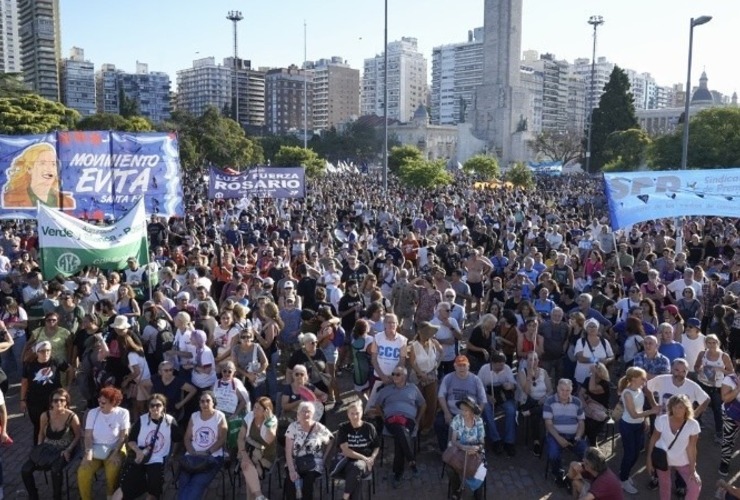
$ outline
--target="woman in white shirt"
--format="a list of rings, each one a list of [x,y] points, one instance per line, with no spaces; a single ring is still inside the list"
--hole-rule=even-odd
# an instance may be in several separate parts
[[[192,355],[191,359],[192,363],[191,383],[200,390],[209,389],[216,383],[217,379],[215,360],[213,353],[209,347],[205,345],[206,335],[202,330],[194,330],[191,335],[191,344],[187,349]]]
[[[618,391],[624,412],[619,422],[619,430],[622,438],[623,456],[620,468],[620,480],[624,491],[630,494],[635,494],[639,492],[630,477],[631,471],[638,459],[644,440],[645,417],[659,413],[660,407],[656,406],[646,411],[642,411],[645,400],[643,388],[647,380],[647,373],[640,367],[629,367],[626,372],[625,376],[621,378],[618,384]]]
[[[594,319],[590,319],[585,322],[586,338],[577,341],[575,347],[575,354],[577,362],[575,373],[575,380],[581,386],[590,372],[590,367],[598,362],[602,363],[608,366],[614,358],[614,353],[608,341],[601,336],[599,329],[599,323]]]
[[[697,441],[701,430],[698,421],[693,418],[693,407],[688,397],[682,394],[672,395],[667,404],[667,414],[659,416],[655,422],[655,428],[648,445],[646,467],[648,473],[657,472],[661,500],[670,500],[672,491],[672,470],[676,471],[684,480],[686,484],[685,500],[698,500],[701,492],[701,479],[697,471]],[[652,451],[656,447],[666,451],[668,470],[656,470],[653,463]]]

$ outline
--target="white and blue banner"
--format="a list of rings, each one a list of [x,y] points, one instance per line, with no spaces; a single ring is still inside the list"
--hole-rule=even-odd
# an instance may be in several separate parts
[[[740,169],[728,169],[610,173],[604,174],[606,193],[609,205],[612,229],[623,228],[642,221],[673,217],[706,215],[711,216],[740,217]]]
[[[301,167],[258,167],[242,172],[229,173],[212,167],[209,174],[209,190],[208,195],[209,199],[240,199],[253,197],[282,199],[289,198],[305,198],[305,169]]]
[[[533,173],[537,175],[558,176],[562,175],[563,166],[561,161],[552,161],[548,162],[538,162],[540,163],[530,162],[527,164],[529,168]]]

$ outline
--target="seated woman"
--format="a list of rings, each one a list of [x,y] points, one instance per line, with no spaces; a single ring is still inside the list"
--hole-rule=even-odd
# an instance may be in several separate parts
[[[164,480],[164,462],[171,453],[173,444],[182,441],[182,433],[175,419],[170,415],[166,414],[167,401],[164,395],[155,393],[148,398],[148,413],[140,416],[133,425],[131,429],[128,444],[128,452],[134,455],[134,461],[127,461],[121,472],[120,486],[113,495],[112,500],[122,500],[135,499],[146,493],[148,499],[155,499],[161,497]]]
[[[277,419],[274,414],[272,401],[267,397],[261,397],[254,403],[254,409],[245,416],[243,425],[239,433],[238,442],[238,457],[248,490],[254,500],[268,500],[262,494],[260,481],[264,476],[264,471],[269,470],[276,459],[277,445]]]
[[[310,401],[315,407],[314,419],[322,420],[324,411],[323,401],[327,400],[327,394],[308,382],[308,372],[305,366],[298,364],[293,367],[292,383],[285,386],[281,398],[281,404],[282,412],[280,416],[280,429],[278,433],[279,439],[282,445],[282,440],[289,424],[296,420],[297,416],[297,410],[301,401]]]
[[[517,382],[521,392],[519,410],[524,417],[529,416],[529,430],[533,438],[533,451],[536,456],[542,455],[542,437],[543,421],[542,417],[543,405],[546,398],[553,393],[550,377],[544,369],[539,366],[539,357],[534,351],[530,351],[527,358],[527,367],[517,371]]]
[[[473,454],[483,453],[485,445],[485,430],[480,408],[473,397],[468,396],[456,403],[461,412],[454,417],[450,425],[451,435],[451,446],[458,448],[468,455]],[[453,500],[461,498],[460,494],[463,485],[462,481],[470,478],[462,478],[460,472],[449,466],[448,472]],[[482,488],[477,488],[474,493],[474,499],[482,499]]]
[[[331,471],[332,477],[342,477],[346,480],[342,500],[358,500],[362,495],[360,480],[372,472],[376,458],[380,450],[380,442],[375,426],[362,420],[363,412],[362,404],[359,400],[348,405],[347,414],[349,421],[340,424],[337,439],[339,449],[344,458],[338,463],[338,467]]]
[[[122,460],[125,455],[123,446],[127,439],[130,427],[129,414],[128,410],[119,406],[123,399],[121,391],[113,387],[106,387],[101,389],[98,398],[98,407],[89,411],[86,416],[84,438],[85,450],[82,461],[77,471],[79,492],[82,500],[92,500],[93,479],[98,469],[104,466],[105,472],[107,495],[112,495],[118,485],[119,475]]]
[[[192,403],[197,394],[197,389],[189,383],[181,376],[175,375],[174,370],[174,364],[170,361],[163,361],[159,364],[158,371],[158,375],[152,376],[152,393],[161,394],[165,396],[167,406],[166,413],[176,418],[182,426],[186,426],[191,413],[186,410],[193,405]]]
[[[199,401],[201,410],[192,414],[183,440],[186,451],[184,459],[188,460],[187,456],[203,457],[211,463],[204,471],[194,472],[186,470],[182,462],[180,466],[177,500],[201,500],[211,482],[218,472],[223,463],[224,452],[223,448],[226,441],[228,428],[225,415],[216,408],[217,401],[212,391],[206,390],[201,393]]]
[[[75,413],[68,408],[70,397],[66,389],[58,388],[51,395],[51,410],[42,414],[40,421],[40,432],[38,440],[42,447],[39,451],[43,450],[44,454],[56,454],[56,460],[41,458],[45,463],[50,465],[43,465],[37,462],[40,457],[36,457],[33,451],[28,461],[23,465],[21,473],[30,500],[38,500],[39,496],[33,476],[33,472],[37,470],[51,470],[53,494],[54,500],[62,500],[62,470],[68,464],[81,437],[80,421]]]
[[[332,433],[322,424],[314,419],[315,407],[309,402],[303,401],[298,406],[298,420],[289,425],[286,434],[286,463],[288,472],[284,489],[287,500],[298,498],[305,500],[313,500],[314,481],[323,474],[325,458],[329,444],[333,438]],[[302,494],[297,497],[296,490],[301,490]]]
[[[224,413],[228,420],[236,416],[241,416],[251,409],[250,399],[247,390],[242,381],[235,377],[236,367],[232,361],[227,361],[221,363],[221,379],[216,382],[212,389],[219,405],[218,409]]]

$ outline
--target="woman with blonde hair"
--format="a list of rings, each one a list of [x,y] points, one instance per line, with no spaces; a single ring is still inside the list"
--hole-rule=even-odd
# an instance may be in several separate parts
[[[131,286],[127,284],[121,284],[118,290],[118,299],[116,303],[116,310],[119,315],[123,315],[127,317],[132,325],[134,324],[137,318],[142,314],[138,304],[135,300],[136,296],[135,292]]]
[[[475,373],[489,361],[490,353],[495,347],[496,340],[494,332],[498,322],[497,318],[493,314],[487,313],[482,315],[472,331],[467,346],[467,355],[471,363],[471,371]]]
[[[648,445],[647,454],[646,469],[649,474],[657,472],[659,486],[660,500],[670,500],[672,492],[672,473],[673,469],[682,477],[686,484],[686,490],[684,498],[688,500],[698,500],[701,492],[701,479],[697,471],[697,447],[698,437],[701,431],[699,423],[694,417],[693,407],[688,397],[682,394],[678,394],[670,397],[667,403],[667,414],[659,416],[655,422],[655,428]],[[660,455],[665,458],[661,463],[657,460]],[[663,451],[654,454],[655,448]],[[668,466],[664,471],[661,466]]]
[[[56,148],[51,143],[36,143],[24,149],[20,155],[14,158],[8,171],[8,181],[3,187],[2,202],[4,208],[35,208],[37,201],[54,208],[61,208],[65,210],[71,210],[76,208],[76,201],[70,192],[60,192],[60,183],[58,169]]]
[[[267,394],[271,396],[276,395],[278,391],[277,372],[277,367],[273,364],[269,363],[274,357],[277,352],[277,339],[279,334],[283,329],[285,325],[280,316],[280,312],[278,306],[273,302],[267,302],[264,307],[264,314],[265,318],[255,338],[263,350],[268,362],[266,376],[266,388]]]

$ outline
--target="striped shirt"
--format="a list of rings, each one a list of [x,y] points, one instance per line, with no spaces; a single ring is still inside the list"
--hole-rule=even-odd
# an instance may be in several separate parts
[[[585,419],[584,409],[582,403],[577,397],[571,396],[566,404],[561,403],[557,394],[546,398],[543,408],[543,419],[552,421],[555,428],[561,435],[568,436],[572,436],[576,434],[579,422]]]

